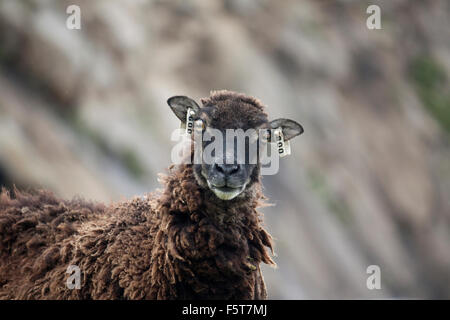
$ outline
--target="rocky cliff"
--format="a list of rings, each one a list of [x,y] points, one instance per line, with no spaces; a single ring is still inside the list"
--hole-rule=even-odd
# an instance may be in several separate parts
[[[445,0],[347,1],[342,0],[274,1],[263,0],[183,1],[86,1],[2,0],[0,4],[0,185],[48,188],[65,197],[80,195],[89,199],[109,201],[147,192],[157,187],[156,175],[170,164],[171,132],[179,125],[164,101],[171,95],[184,94],[196,98],[207,96],[210,89],[230,89],[256,96],[268,105],[271,116],[297,119],[305,128],[305,134],[293,141],[293,156],[281,160],[279,174],[264,177],[265,192],[275,206],[264,209],[266,225],[276,239],[277,269],[264,268],[270,298],[450,298],[450,8],[450,2]],[[82,30],[66,29],[66,7],[76,3],[81,8]],[[369,30],[366,26],[367,8],[372,3],[381,7],[382,30]],[[381,272],[381,290],[367,290],[368,265],[379,265]]]

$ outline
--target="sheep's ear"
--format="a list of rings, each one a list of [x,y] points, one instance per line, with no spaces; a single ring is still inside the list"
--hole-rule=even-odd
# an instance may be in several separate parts
[[[284,138],[285,142],[303,133],[304,131],[303,127],[298,123],[295,121],[289,119],[285,119],[281,118],[282,119],[277,119],[270,122],[269,125],[271,129],[274,129],[281,128]]]
[[[170,107],[177,117],[184,123],[186,122],[186,117],[188,109],[192,109],[196,114],[200,109],[199,105],[192,99],[188,97],[184,96],[173,96],[167,100],[167,102]]]

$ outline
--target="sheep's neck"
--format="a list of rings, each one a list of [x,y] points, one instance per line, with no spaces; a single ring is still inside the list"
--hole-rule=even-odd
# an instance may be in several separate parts
[[[167,242],[164,246],[172,258],[168,262],[171,266],[163,269],[176,268],[182,274],[186,288],[192,288],[192,293],[212,295],[215,290],[224,290],[223,297],[235,295],[230,291],[243,286],[242,282],[248,284],[248,277],[255,277],[259,269],[259,263],[273,263],[267,252],[267,248],[272,249],[271,236],[261,227],[261,219],[256,209],[261,203],[262,194],[256,191],[249,193],[244,197],[235,201],[220,201],[210,192],[197,185],[190,167],[181,167],[165,180],[166,188],[160,201],[161,229]]]

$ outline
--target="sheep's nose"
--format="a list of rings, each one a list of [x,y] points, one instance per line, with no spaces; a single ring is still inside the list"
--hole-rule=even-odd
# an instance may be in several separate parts
[[[241,166],[237,164],[215,164],[214,167],[214,169],[218,172],[222,173],[225,177],[233,175],[237,173],[241,170]]]

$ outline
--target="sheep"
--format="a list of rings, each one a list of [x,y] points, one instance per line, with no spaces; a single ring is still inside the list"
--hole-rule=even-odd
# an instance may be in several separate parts
[[[69,201],[60,199],[47,190],[28,192],[3,189],[0,195],[0,299],[267,299],[267,293],[260,267],[261,263],[276,265],[270,256],[273,252],[272,236],[263,228],[262,216],[256,209],[266,204],[261,185],[260,164],[222,164],[218,161],[213,163],[183,163],[170,166],[166,175],[162,175],[160,180],[164,188],[144,196],[108,205],[88,202],[78,198]],[[193,99],[183,96],[169,98],[168,105],[185,126],[189,111],[203,131],[213,128],[224,130],[228,128],[281,128],[286,141],[302,133],[303,129],[295,120],[279,119],[269,122],[262,103],[255,98],[224,90],[211,92],[210,96],[201,100],[202,108]],[[68,286],[68,266],[77,266],[81,272],[81,285],[78,289]]]

